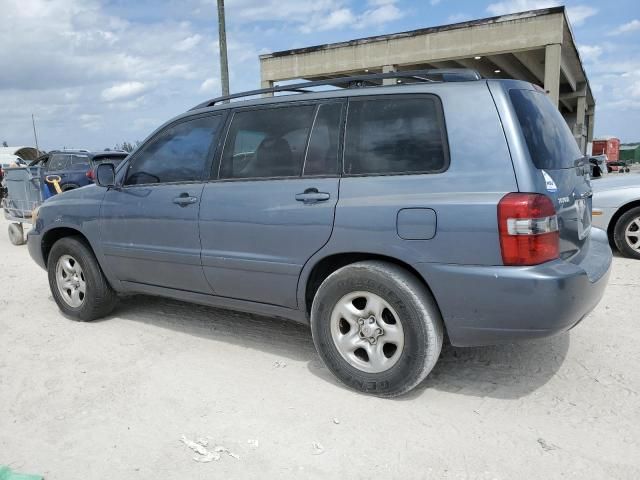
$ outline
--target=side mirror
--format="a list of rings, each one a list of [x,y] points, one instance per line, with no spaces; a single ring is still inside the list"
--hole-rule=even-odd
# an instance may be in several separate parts
[[[115,168],[113,164],[109,163],[102,163],[97,166],[96,173],[96,185],[103,187],[115,187]]]

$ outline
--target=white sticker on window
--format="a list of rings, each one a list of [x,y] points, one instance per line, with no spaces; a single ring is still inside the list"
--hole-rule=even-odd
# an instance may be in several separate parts
[[[551,192],[555,192],[558,190],[556,185],[554,181],[550,175],[544,170],[541,170],[542,173],[544,178],[547,191]]]

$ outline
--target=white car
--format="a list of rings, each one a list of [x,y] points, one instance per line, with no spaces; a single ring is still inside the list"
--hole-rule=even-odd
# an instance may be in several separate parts
[[[593,200],[592,209],[592,225],[607,231],[611,243],[626,257],[640,259],[640,174],[630,174],[632,175],[618,176],[610,175],[605,178],[592,179]]]

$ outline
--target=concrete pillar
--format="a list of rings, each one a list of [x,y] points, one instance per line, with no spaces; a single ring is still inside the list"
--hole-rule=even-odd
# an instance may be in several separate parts
[[[561,44],[551,44],[546,46],[545,51],[545,61],[544,84],[544,88],[553,104],[557,107],[559,100],[560,77],[561,65]]]
[[[397,71],[397,66],[395,65],[386,65],[382,67],[382,73],[388,73]],[[383,85],[393,85],[396,83],[396,79],[392,78],[387,78],[389,79],[383,79]]]
[[[586,138],[587,143],[592,142],[593,140],[594,124],[595,114],[594,109],[592,106],[587,114],[587,140]]]
[[[577,98],[576,117],[576,121],[574,133],[578,141],[579,146],[583,153],[585,153],[587,144],[585,127],[586,125],[586,95],[584,96],[580,96]]]
[[[274,81],[268,80],[262,80],[261,83],[261,89],[272,88],[274,85]],[[263,97],[272,97],[273,95],[273,93],[267,93],[263,94]]]

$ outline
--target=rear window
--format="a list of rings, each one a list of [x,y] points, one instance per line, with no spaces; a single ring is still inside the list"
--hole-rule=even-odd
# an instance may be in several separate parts
[[[124,160],[125,156],[101,156],[97,157],[93,157],[93,163],[96,165],[103,163],[111,163],[115,165],[117,165]]]
[[[86,155],[71,155],[71,159],[70,168],[76,168],[79,166],[84,167],[88,167],[89,165],[89,157]]]
[[[435,173],[445,171],[448,165],[448,151],[441,107],[437,98],[424,96],[416,97],[394,97],[357,99],[350,99],[347,121],[345,151],[345,174],[391,174],[414,173]]]
[[[574,167],[575,161],[583,156],[566,122],[557,108],[555,108],[544,93],[536,91],[513,89],[509,93],[523,134],[531,157],[537,169],[564,169]]]

